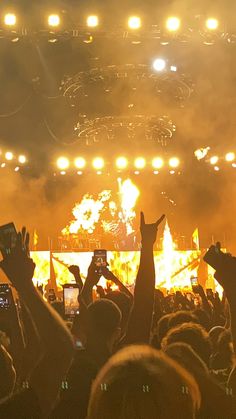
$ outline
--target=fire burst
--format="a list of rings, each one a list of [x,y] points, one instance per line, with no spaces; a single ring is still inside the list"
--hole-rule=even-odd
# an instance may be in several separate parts
[[[135,206],[140,193],[137,187],[133,184],[131,180],[127,179],[123,181],[119,178],[118,183],[119,193],[118,191],[119,202],[117,203],[111,200],[112,196],[111,190],[105,190],[100,193],[96,199],[91,195],[87,194],[82,198],[81,202],[76,204],[72,211],[74,218],[62,231],[62,235],[66,235],[82,233],[87,233],[92,234],[95,230],[99,222],[104,232],[109,232],[112,234],[118,233],[120,223],[125,226],[126,234],[129,235],[133,233],[133,221],[136,217]],[[107,209],[110,217],[111,218],[102,216]]]

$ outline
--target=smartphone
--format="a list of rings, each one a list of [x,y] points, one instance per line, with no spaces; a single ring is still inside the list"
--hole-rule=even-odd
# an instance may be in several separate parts
[[[96,268],[96,272],[102,275],[102,269],[107,266],[107,251],[103,249],[98,249],[94,250],[94,261]]]
[[[65,284],[63,287],[63,295],[64,313],[66,317],[72,318],[79,314],[79,304],[78,300],[79,292],[79,288],[78,284]]]
[[[0,309],[5,309],[5,310],[9,309],[12,303],[12,294],[11,289],[9,285],[10,284],[3,283],[5,284],[0,284]]]
[[[10,223],[0,226],[0,250],[3,256],[4,257],[5,257],[10,254],[13,248],[15,247],[17,239],[17,232],[14,223]]]

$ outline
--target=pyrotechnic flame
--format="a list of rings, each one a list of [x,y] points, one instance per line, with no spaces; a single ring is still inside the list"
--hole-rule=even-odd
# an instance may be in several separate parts
[[[125,182],[118,178],[119,192],[119,196],[120,202],[118,203],[111,201],[111,190],[104,190],[99,194],[97,199],[94,199],[92,195],[87,194],[83,197],[81,202],[76,204],[72,211],[74,218],[62,231],[62,235],[76,234],[86,232],[92,234],[95,229],[97,224],[100,222],[105,233],[109,232],[113,234],[118,231],[119,223],[122,222],[125,226],[127,235],[130,235],[134,231],[132,224],[136,214],[134,209],[140,192],[130,179],[126,179]],[[102,212],[107,208],[112,216],[112,221],[101,219]]]
[[[82,230],[92,234],[96,227],[96,225],[99,221],[101,213],[105,205],[105,202],[109,200],[111,196],[111,191],[107,190],[103,190],[98,196],[97,200],[93,199],[91,195],[87,194],[83,197],[81,202],[76,204],[72,211],[75,220],[71,221],[69,225],[62,230],[62,235],[72,234],[76,234]]]
[[[136,217],[136,213],[134,209],[136,205],[137,200],[140,194],[138,188],[134,185],[130,179],[123,181],[119,178],[118,180],[120,200],[121,200],[121,211],[119,214],[119,216],[122,221],[126,226],[127,235],[129,235],[134,231],[133,228],[132,223],[135,217]]]
[[[174,251],[174,244],[170,230],[167,220],[166,221],[163,239],[163,250],[164,272],[167,288],[170,288],[172,284],[171,283],[172,267],[173,263]]]

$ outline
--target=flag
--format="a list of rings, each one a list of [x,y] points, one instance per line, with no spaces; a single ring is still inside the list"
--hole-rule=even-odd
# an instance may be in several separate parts
[[[195,246],[196,250],[200,250],[199,239],[199,232],[198,228],[196,228],[193,233],[192,236],[192,241]]]
[[[33,236],[33,249],[36,250],[37,250],[38,239],[38,235],[36,229],[34,229]]]

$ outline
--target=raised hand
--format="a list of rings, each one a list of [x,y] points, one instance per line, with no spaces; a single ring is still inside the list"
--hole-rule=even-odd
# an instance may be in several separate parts
[[[87,279],[91,285],[92,284],[94,287],[99,281],[101,276],[102,275],[97,272],[97,266],[95,264],[95,259],[93,255],[92,260],[88,269],[88,272]]]
[[[149,244],[153,245],[155,243],[158,229],[159,226],[164,219],[166,215],[162,215],[155,223],[151,224],[146,224],[144,214],[145,213],[141,212],[140,217],[140,229],[142,241],[142,244]]]
[[[80,270],[79,266],[75,265],[71,265],[70,267],[69,265],[68,271],[69,269],[69,273],[70,271],[75,277],[80,275]]]
[[[19,290],[27,286],[32,285],[32,279],[34,274],[35,266],[34,262],[29,256],[29,234],[24,227],[21,232],[18,233],[17,237],[16,246],[12,250],[10,254],[6,256],[0,264],[0,267],[16,289]]]

